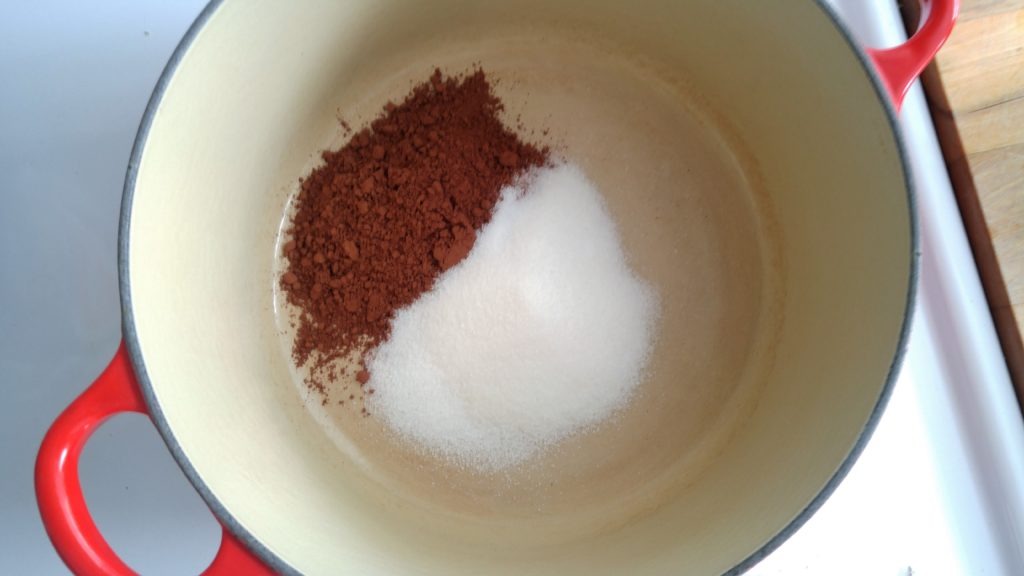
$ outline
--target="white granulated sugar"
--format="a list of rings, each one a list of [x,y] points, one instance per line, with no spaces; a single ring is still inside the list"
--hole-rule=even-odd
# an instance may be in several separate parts
[[[432,290],[395,315],[390,338],[377,349],[368,362],[372,395],[367,396],[368,408],[396,433],[431,453],[489,473],[518,464],[576,432],[591,427],[625,406],[642,378],[651,349],[658,309],[656,292],[630,270],[614,225],[598,192],[577,167],[565,164],[535,171],[526,181],[527,189],[506,187],[490,221],[482,230],[468,258],[441,276]]]

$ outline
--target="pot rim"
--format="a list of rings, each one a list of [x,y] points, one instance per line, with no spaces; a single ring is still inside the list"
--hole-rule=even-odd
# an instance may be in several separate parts
[[[148,101],[134,141],[124,182],[119,220],[118,269],[123,334],[131,364],[152,420],[173,457],[219,522],[265,565],[280,574],[302,574],[272,551],[239,522],[214,494],[184,453],[163,413],[148,375],[136,333],[131,293],[129,264],[131,215],[139,168],[151,126],[172,77],[197,36],[225,0],[210,0],[180,40],[164,68]],[[850,31],[826,0],[812,0],[843,38],[862,66],[883,108],[894,137],[903,172],[908,204],[911,241],[910,275],[903,320],[895,353],[880,394],[858,438],[837,469],[818,493],[789,523],[755,551],[722,575],[737,576],[745,572],[776,550],[805,524],[833,493],[852,468],[873,434],[890,398],[904,360],[916,304],[917,288],[920,271],[920,236],[915,184],[911,171],[906,146],[897,118],[897,113],[880,76],[867,53],[854,39]]]

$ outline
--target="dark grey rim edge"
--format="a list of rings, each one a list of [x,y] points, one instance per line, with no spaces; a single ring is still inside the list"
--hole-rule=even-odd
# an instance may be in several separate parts
[[[194,468],[176,439],[157,400],[143,360],[135,328],[129,274],[129,245],[131,213],[138,170],[152,123],[167,88],[179,64],[204,26],[220,6],[224,0],[211,0],[193,22],[175,49],[163,70],[148,102],[133,145],[124,184],[119,225],[118,256],[119,289],[121,298],[122,330],[130,360],[151,418],[173,457],[222,526],[267,566],[279,574],[299,574],[301,573],[267,548],[227,510]]]
[[[909,212],[909,221],[911,236],[911,267],[904,316],[894,357],[879,397],[859,437],[837,470],[822,489],[802,511],[784,528],[759,549],[726,573],[722,576],[738,576],[753,567],[777,549],[806,523],[828,499],[845,478],[863,451],[875,431],[889,401],[904,360],[916,308],[917,288],[919,278],[920,240],[916,189],[906,148],[895,110],[881,79],[863,48],[854,39],[851,33],[832,8],[823,0],[814,0],[815,3],[845,40],[860,62],[875,91],[876,95],[883,107],[895,140],[904,174]]]
[[[192,24],[175,49],[161,74],[147,105],[134,142],[124,183],[119,226],[118,255],[119,288],[121,300],[123,337],[142,393],[152,420],[172,455],[205,502],[223,526],[271,569],[282,574],[301,574],[297,570],[271,551],[237,520],[217,498],[194,468],[177,441],[157,401],[143,361],[135,328],[129,277],[129,246],[131,211],[139,166],[153,119],[173,75],[184,56],[205,24],[221,5],[224,0],[211,0]],[[878,399],[857,441],[832,477],[810,503],[785,527],[760,548],[722,576],[738,576],[753,567],[779,547],[803,526],[832,494],[849,472],[873,434],[890,398],[904,360],[915,308],[919,273],[919,224],[916,209],[916,192],[905,145],[893,106],[873,65],[830,6],[822,0],[814,0],[858,58],[884,109],[895,139],[904,173],[909,211],[911,236],[911,267],[905,312],[895,356]]]

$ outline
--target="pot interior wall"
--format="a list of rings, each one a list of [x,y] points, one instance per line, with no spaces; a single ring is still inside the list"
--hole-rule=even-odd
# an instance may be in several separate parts
[[[897,350],[910,282],[911,235],[904,177],[891,127],[862,66],[816,3],[646,2],[475,3],[450,0],[425,4],[394,2],[314,2],[302,9],[228,1],[219,6],[185,54],[154,117],[138,170],[129,231],[130,328],[134,328],[151,389],[169,433],[209,491],[241,525],[288,565],[306,573],[647,573],[727,571],[767,542],[812,501],[851,450],[878,400]],[[524,468],[500,477],[474,474],[420,455],[353,411],[303,400],[301,376],[288,357],[288,309],[275,299],[276,248],[283,214],[299,179],[318,163],[318,151],[343,142],[338,114],[357,128],[437,67],[456,74],[479,62],[508,106],[507,118],[554,140],[558,153],[580,164],[605,195],[634,267],[660,291],[663,322],[648,381],[631,407],[608,425],[567,443]]]

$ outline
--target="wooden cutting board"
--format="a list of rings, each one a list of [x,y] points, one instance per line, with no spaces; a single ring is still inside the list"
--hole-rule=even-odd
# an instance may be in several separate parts
[[[951,36],[924,79],[933,115],[990,306],[1017,391],[1018,400],[1024,400],[1024,348],[1021,337],[1021,324],[1024,320],[1024,0],[962,0],[960,18]]]

